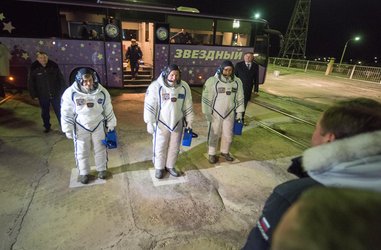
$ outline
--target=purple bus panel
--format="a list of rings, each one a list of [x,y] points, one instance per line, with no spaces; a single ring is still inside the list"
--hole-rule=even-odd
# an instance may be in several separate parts
[[[233,64],[243,60],[243,56],[245,52],[253,52],[253,48],[243,47],[210,46],[180,45],[176,45],[172,44],[168,46],[164,45],[155,45],[155,66],[160,66],[155,68],[155,78],[160,74],[160,70],[167,64],[168,59],[166,58],[169,46],[169,64],[177,64],[182,69],[182,78],[191,85],[203,85],[206,80],[207,79],[215,74],[218,67],[224,60],[229,60],[233,62]]]
[[[155,46],[154,69],[154,77],[155,79],[159,76],[161,72],[164,68],[166,66],[169,64],[169,52],[170,46],[165,44],[156,44]]]
[[[97,71],[101,79],[101,83],[105,86],[112,87],[123,87],[122,76],[122,63],[121,42],[106,42],[100,41],[78,40],[47,39],[31,38],[10,38],[0,37],[0,41],[7,46],[11,54],[10,69],[12,74],[15,78],[15,85],[18,87],[27,87],[27,75],[30,64],[36,60],[36,52],[43,51],[47,53],[50,59],[56,62],[59,66],[64,75],[66,81],[69,81],[69,77],[72,70],[78,67],[90,67]]]

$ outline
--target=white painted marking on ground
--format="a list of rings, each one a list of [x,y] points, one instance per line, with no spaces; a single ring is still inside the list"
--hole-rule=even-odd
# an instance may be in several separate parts
[[[168,172],[165,172],[164,177],[161,179],[157,179],[155,176],[155,169],[149,169],[149,171],[152,181],[154,185],[155,186],[172,185],[177,184],[184,183],[188,182],[187,176],[182,173],[183,174],[179,177],[175,177],[171,176]]]
[[[90,177],[90,180],[88,184],[82,184],[78,179],[78,174],[79,176],[78,170],[77,168],[73,168],[71,172],[69,188],[74,188],[88,186],[103,184],[107,183],[106,182],[106,180],[100,179],[95,176],[96,179],[94,180],[93,181]],[[91,171],[96,171],[96,167],[94,166],[90,167]]]
[[[225,160],[224,157],[219,154],[217,154],[218,160],[218,162],[214,164],[209,164],[211,165],[215,165],[215,168],[219,168],[225,166],[232,165],[230,164],[235,164],[240,162],[234,155],[230,153],[230,154],[234,159],[234,160],[230,162]],[[209,160],[209,155],[206,153],[203,154],[206,159]]]

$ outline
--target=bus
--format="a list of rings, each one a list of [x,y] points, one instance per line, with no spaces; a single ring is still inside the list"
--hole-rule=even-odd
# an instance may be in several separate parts
[[[0,21],[2,28],[0,32],[0,42],[7,46],[11,55],[10,60],[11,84],[18,88],[26,88],[28,68],[35,59],[36,52],[43,51],[47,53],[50,59],[57,63],[69,84],[72,71],[79,67],[90,67],[97,71],[104,87],[117,88],[148,86],[152,80],[159,76],[162,69],[169,64],[178,64],[182,71],[182,78],[192,86],[202,86],[207,78],[213,75],[223,60],[230,60],[234,63],[242,60],[245,52],[253,52],[259,68],[258,80],[260,84],[264,83],[268,61],[269,47],[269,37],[273,34],[281,36],[280,32],[270,29],[267,21],[262,19],[248,19],[224,17],[202,14],[192,8],[136,4],[114,1],[90,0],[75,1],[41,0],[36,1],[24,0],[3,0],[0,4]],[[132,39],[136,40],[142,51],[143,57],[139,60],[140,68],[137,77],[133,79],[130,73],[130,66],[125,56]]]

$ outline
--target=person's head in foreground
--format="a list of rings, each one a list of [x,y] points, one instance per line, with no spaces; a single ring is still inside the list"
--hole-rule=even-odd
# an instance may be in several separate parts
[[[272,250],[371,250],[381,249],[381,239],[380,235],[381,229],[381,193],[357,189],[337,188],[320,188],[313,188],[303,193],[296,203],[285,213],[275,231],[272,243]]]
[[[356,98],[353,99],[342,101],[334,105],[326,110],[318,121],[311,141],[312,146],[315,146],[331,142],[335,140],[344,138],[367,132],[372,132],[381,129],[381,103],[371,99],[365,98]]]

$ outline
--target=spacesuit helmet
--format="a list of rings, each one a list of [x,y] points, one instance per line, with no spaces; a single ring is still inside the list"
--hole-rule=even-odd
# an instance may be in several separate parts
[[[232,68],[232,72],[231,75],[229,75],[233,80],[234,78],[234,66],[232,62],[228,60],[224,60],[226,61],[223,61],[219,67],[217,68],[217,72],[216,72],[220,78],[221,75],[223,75],[223,71],[226,67],[230,67]]]
[[[87,78],[91,76],[93,80],[93,87],[95,90],[98,86],[99,82],[99,78],[97,72],[91,68],[87,67],[83,67],[85,68],[79,68],[75,76],[75,80],[78,85],[78,87],[83,86],[84,80],[84,78]]]
[[[163,78],[164,83],[170,87],[174,87],[179,84],[180,84],[181,80],[181,71],[177,64],[172,64],[170,65],[165,67],[162,71],[161,75]],[[167,78],[171,75],[169,74],[173,71],[177,71],[179,72],[179,76],[177,80],[176,78],[176,82],[173,81]]]

